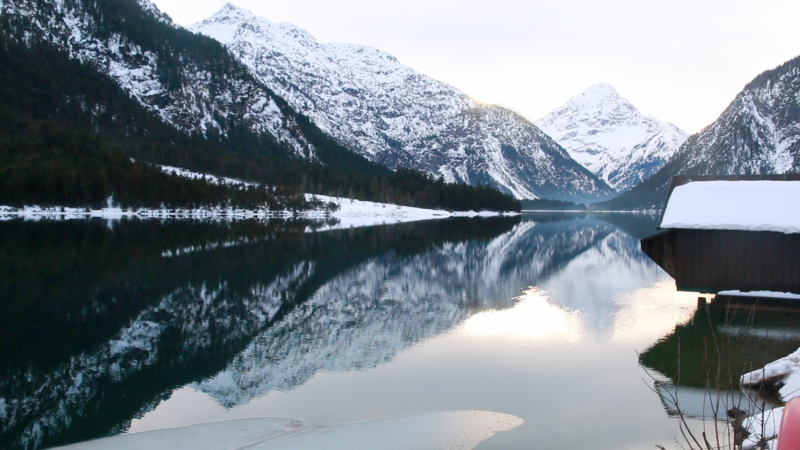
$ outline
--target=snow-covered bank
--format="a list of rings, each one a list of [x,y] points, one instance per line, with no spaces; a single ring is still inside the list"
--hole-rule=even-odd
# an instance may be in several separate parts
[[[742,375],[740,381],[743,386],[780,386],[778,393],[783,401],[787,402],[792,398],[800,396],[800,348],[790,355],[768,364],[761,369]],[[746,418],[743,425],[750,434],[744,441],[744,448],[756,448],[761,438],[770,442],[770,448],[775,448],[775,439],[779,431],[784,408],[782,407]]]
[[[288,210],[251,209],[214,207],[196,208],[122,208],[113,206],[97,209],[66,207],[54,207],[26,206],[19,208],[0,206],[0,220],[22,219],[27,220],[62,220],[92,218],[114,219],[133,218],[146,218],[209,219],[216,220],[239,219],[279,219],[298,218],[330,221],[324,226],[313,230],[324,230],[378,225],[455,217],[489,217],[503,215],[514,215],[518,213],[476,212],[451,212],[443,210],[435,210],[333,197],[305,194],[308,200],[316,199],[322,202],[338,205],[334,210],[323,208],[296,212]]]
[[[73,445],[61,448],[75,450],[98,450],[112,448],[119,450],[136,449],[166,450],[179,449],[210,450],[224,449],[264,449],[269,450],[288,449],[369,450],[373,449],[398,450],[412,449],[425,450],[470,449],[499,432],[510,430],[523,424],[523,420],[515,416],[485,411],[449,411],[388,418],[342,425],[313,427],[298,420],[278,418],[258,418],[217,422],[117,436]]]
[[[314,228],[319,231],[333,229],[348,228],[454,217],[489,217],[503,215],[518,215],[518,213],[508,213],[464,211],[454,212],[413,207],[312,194],[304,194],[307,201],[317,200],[327,206],[306,211],[270,210],[266,208],[246,209],[231,207],[171,208],[121,208],[113,205],[113,199],[109,198],[105,208],[97,209],[66,207],[25,206],[21,208],[0,205],[0,221],[21,218],[27,220],[55,220],[89,218],[118,219],[127,218],[175,218],[198,219],[278,219],[294,218],[315,219],[338,219],[337,223]],[[259,184],[243,180],[200,173],[177,167],[158,165],[162,172],[190,179],[205,179],[208,183],[234,186],[238,185],[258,187]]]
[[[307,200],[316,199],[325,203],[333,203],[339,208],[329,215],[333,218],[338,219],[338,223],[322,227],[317,230],[321,231],[335,229],[368,226],[383,224],[419,221],[454,217],[494,217],[502,215],[515,215],[519,213],[501,213],[485,211],[480,212],[470,211],[451,212],[443,210],[435,210],[381,203],[356,200],[346,198],[307,194]]]
[[[721,291],[716,294],[719,296],[731,296],[752,297],[776,299],[783,299],[800,300],[800,294],[783,292],[767,291],[749,291],[729,290],[727,291]]]
[[[96,209],[68,207],[46,207],[34,205],[17,208],[6,206],[0,206],[0,220],[22,219],[27,220],[63,220],[93,218],[113,219],[132,218],[186,218],[209,219],[242,218],[278,218],[301,217],[320,218],[325,217],[325,211],[311,211],[296,215],[290,211],[271,211],[267,209],[245,209],[228,207],[180,208],[123,208],[112,206]]]

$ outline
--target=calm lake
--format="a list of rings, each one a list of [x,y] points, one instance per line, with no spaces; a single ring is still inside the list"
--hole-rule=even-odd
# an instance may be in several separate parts
[[[316,225],[304,221],[234,222],[131,220],[113,222],[89,220],[0,223],[0,448],[36,449],[69,444],[112,435],[237,418],[293,417],[313,425],[330,425],[436,411],[480,410],[509,414],[523,419],[525,424],[482,441],[477,449],[652,449],[656,443],[669,447],[680,430],[670,398],[676,391],[689,420],[697,423],[714,416],[702,402],[709,376],[709,345],[728,346],[733,376],[790,353],[800,347],[800,332],[792,314],[708,312],[697,307],[698,294],[676,292],[673,280],[640,251],[638,239],[655,231],[655,218],[631,215],[528,214],[515,218],[443,220],[332,231],[313,231]]]

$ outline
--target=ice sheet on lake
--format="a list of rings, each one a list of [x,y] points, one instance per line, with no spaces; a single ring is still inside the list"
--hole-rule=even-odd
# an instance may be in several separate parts
[[[312,427],[298,420],[279,418],[257,418],[217,422],[124,435],[77,444],[60,448],[75,450],[101,450],[111,448],[118,450],[133,450],[146,448],[152,450],[172,450],[178,448],[190,448],[195,450],[238,449],[255,449],[274,450],[285,449],[370,450],[378,448],[386,450],[402,450],[407,449],[426,450],[470,449],[499,432],[510,430],[523,424],[523,420],[515,416],[487,411],[446,411],[380,419],[343,425]]]

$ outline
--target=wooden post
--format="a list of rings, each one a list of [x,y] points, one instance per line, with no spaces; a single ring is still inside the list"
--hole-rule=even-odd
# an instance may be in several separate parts
[[[697,306],[698,309],[705,307],[707,304],[706,298],[704,297],[698,297]]]

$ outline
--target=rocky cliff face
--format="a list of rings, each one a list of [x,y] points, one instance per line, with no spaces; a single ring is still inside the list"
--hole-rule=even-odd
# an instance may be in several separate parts
[[[569,152],[572,157],[602,179],[617,191],[626,191],[649,177],[664,166],[689,135],[673,125],[642,114],[631,104],[619,95],[614,88],[606,84],[599,84],[591,87],[535,123]]]
[[[393,56],[368,47],[344,44],[321,44],[306,32],[290,24],[276,24],[229,4],[210,18],[191,27],[195,31],[220,40],[263,81],[299,111],[308,116],[323,130],[355,152],[392,168],[403,167],[418,169],[454,181],[493,185],[520,198],[595,199],[609,194],[611,189],[572,159],[560,146],[527,120],[503,108],[479,103],[452,87],[429,78],[398,62]]]

